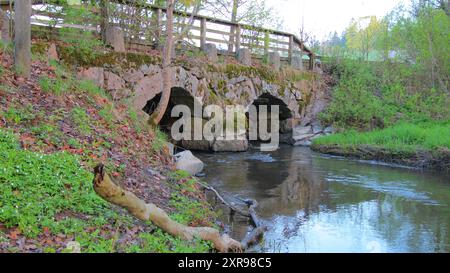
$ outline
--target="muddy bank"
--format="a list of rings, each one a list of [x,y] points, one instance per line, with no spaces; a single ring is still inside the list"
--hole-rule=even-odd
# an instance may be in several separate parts
[[[312,150],[320,153],[366,160],[372,160],[395,164],[403,165],[416,168],[425,169],[430,169],[447,172],[450,171],[450,151],[447,149],[441,149],[434,151],[419,150],[415,151],[397,151],[384,148],[365,145],[354,146],[326,145],[313,144],[311,147]]]

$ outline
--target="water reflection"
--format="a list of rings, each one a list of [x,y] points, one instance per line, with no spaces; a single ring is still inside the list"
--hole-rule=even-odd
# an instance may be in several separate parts
[[[250,197],[259,201],[260,205],[258,212],[270,225],[270,229],[265,238],[265,245],[257,251],[276,252],[450,252],[450,179],[447,175],[419,172],[414,170],[390,167],[318,155],[302,148],[285,147],[273,153],[212,154],[198,154],[207,165],[205,179],[216,187],[246,197]],[[233,237],[244,237],[247,227],[245,222],[235,221],[233,225]]]

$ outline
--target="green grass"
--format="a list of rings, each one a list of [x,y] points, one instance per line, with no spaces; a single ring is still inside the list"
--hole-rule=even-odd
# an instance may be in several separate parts
[[[115,118],[113,114],[113,105],[109,104],[109,105],[104,106],[102,110],[99,111],[99,114],[103,119],[109,127],[113,129],[115,124],[114,125]]]
[[[101,97],[106,97],[105,91],[101,88],[96,85],[92,80],[80,80],[79,82],[78,80],[78,84],[77,88],[78,90],[87,92],[89,95],[93,96],[97,95]]]
[[[314,145],[333,145],[350,146],[367,145],[385,148],[393,150],[397,150],[412,151],[420,149],[425,150],[435,150],[441,148],[445,148],[450,149],[450,121],[445,122],[427,123],[414,124],[408,123],[402,123],[386,129],[363,133],[351,130],[344,133],[327,136],[316,139],[313,142]]]
[[[45,155],[20,149],[16,136],[1,129],[0,134],[0,159],[1,163],[0,182],[0,191],[2,195],[0,202],[0,222],[5,223],[7,227],[17,226],[26,236],[33,237],[39,235],[44,227],[49,228],[52,233],[76,233],[93,223],[89,221],[77,221],[77,225],[68,225],[67,221],[56,221],[55,216],[59,213],[68,211],[88,215],[97,216],[95,221],[100,225],[106,224],[106,218],[100,215],[110,215],[109,205],[97,196],[92,188],[91,182],[93,178],[92,174],[81,168],[76,157],[67,153],[58,153],[50,155]]]
[[[96,195],[92,186],[93,175],[81,166],[78,157],[65,152],[46,155],[21,149],[16,135],[4,129],[0,129],[0,222],[7,228],[17,228],[26,238],[38,238],[42,234],[49,231],[51,235],[62,234],[73,237],[75,241],[80,243],[82,252],[95,253],[122,252],[201,253],[207,252],[212,248],[209,243],[199,240],[189,242],[174,237],[147,223],[152,231],[142,231],[131,242],[118,243],[119,234],[113,230],[131,229],[136,223],[130,215],[120,213],[111,205]],[[208,210],[199,203],[182,196],[181,191],[191,192],[193,183],[187,182],[176,187],[178,193],[174,194],[173,202],[179,199],[184,202],[176,204],[177,213],[173,214],[172,218],[188,222],[204,218]],[[44,252],[52,253],[62,251],[55,246],[37,246]],[[0,241],[8,242],[8,236],[0,230]],[[8,251],[12,252],[21,251],[12,246]],[[57,215],[68,215],[62,218]]]
[[[19,124],[33,120],[36,116],[31,105],[27,105],[29,106],[22,107],[22,108],[14,106],[9,106],[6,111],[0,113],[0,116],[3,116],[7,122],[14,124]]]
[[[168,138],[166,134],[158,129],[157,127],[155,130],[155,135],[154,139],[152,143],[152,149],[156,152],[158,152],[162,150],[168,141]]]
[[[72,121],[73,121],[78,128],[79,132],[85,135],[87,135],[91,134],[92,130],[90,126],[91,120],[85,110],[79,107],[75,107],[71,112]]]
[[[64,80],[60,78],[54,79],[52,79],[46,76],[44,76],[39,79],[39,84],[41,88],[44,92],[56,94],[54,95],[61,95],[68,92],[71,88],[69,82]]]

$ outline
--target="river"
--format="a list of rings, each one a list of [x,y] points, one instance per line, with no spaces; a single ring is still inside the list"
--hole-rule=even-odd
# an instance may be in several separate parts
[[[327,156],[315,153],[306,148],[285,146],[274,152],[268,153],[259,152],[210,154],[201,153],[195,154],[206,163],[204,180],[219,190],[231,193],[243,198],[253,198],[259,202],[258,213],[269,228],[262,244],[252,251],[258,252],[295,253],[348,252],[352,253],[383,252],[391,253],[430,252],[450,252],[450,176],[445,174],[426,172],[405,168]],[[231,227],[232,237],[243,238],[248,230],[248,220],[236,216],[231,219],[226,212],[222,217]]]

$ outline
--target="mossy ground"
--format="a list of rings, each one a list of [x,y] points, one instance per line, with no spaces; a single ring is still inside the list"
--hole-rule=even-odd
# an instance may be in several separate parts
[[[152,202],[164,209],[175,219],[191,225],[212,226],[215,215],[199,189],[187,175],[175,172],[174,166],[164,144],[165,137],[147,126],[143,118],[125,103],[113,102],[110,96],[90,82],[75,80],[74,71],[63,63],[47,63],[42,53],[35,53],[31,78],[26,80],[16,76],[12,70],[12,57],[7,51],[0,51],[2,63],[0,93],[0,190],[2,197],[0,201],[0,252],[64,252],[67,242],[74,241],[80,242],[82,252],[206,252],[210,250],[210,245],[202,241],[186,242],[166,234],[150,223],[143,223],[134,219],[126,212],[103,201],[93,192],[91,171],[95,164],[103,162],[111,174],[120,184],[147,202]]]

